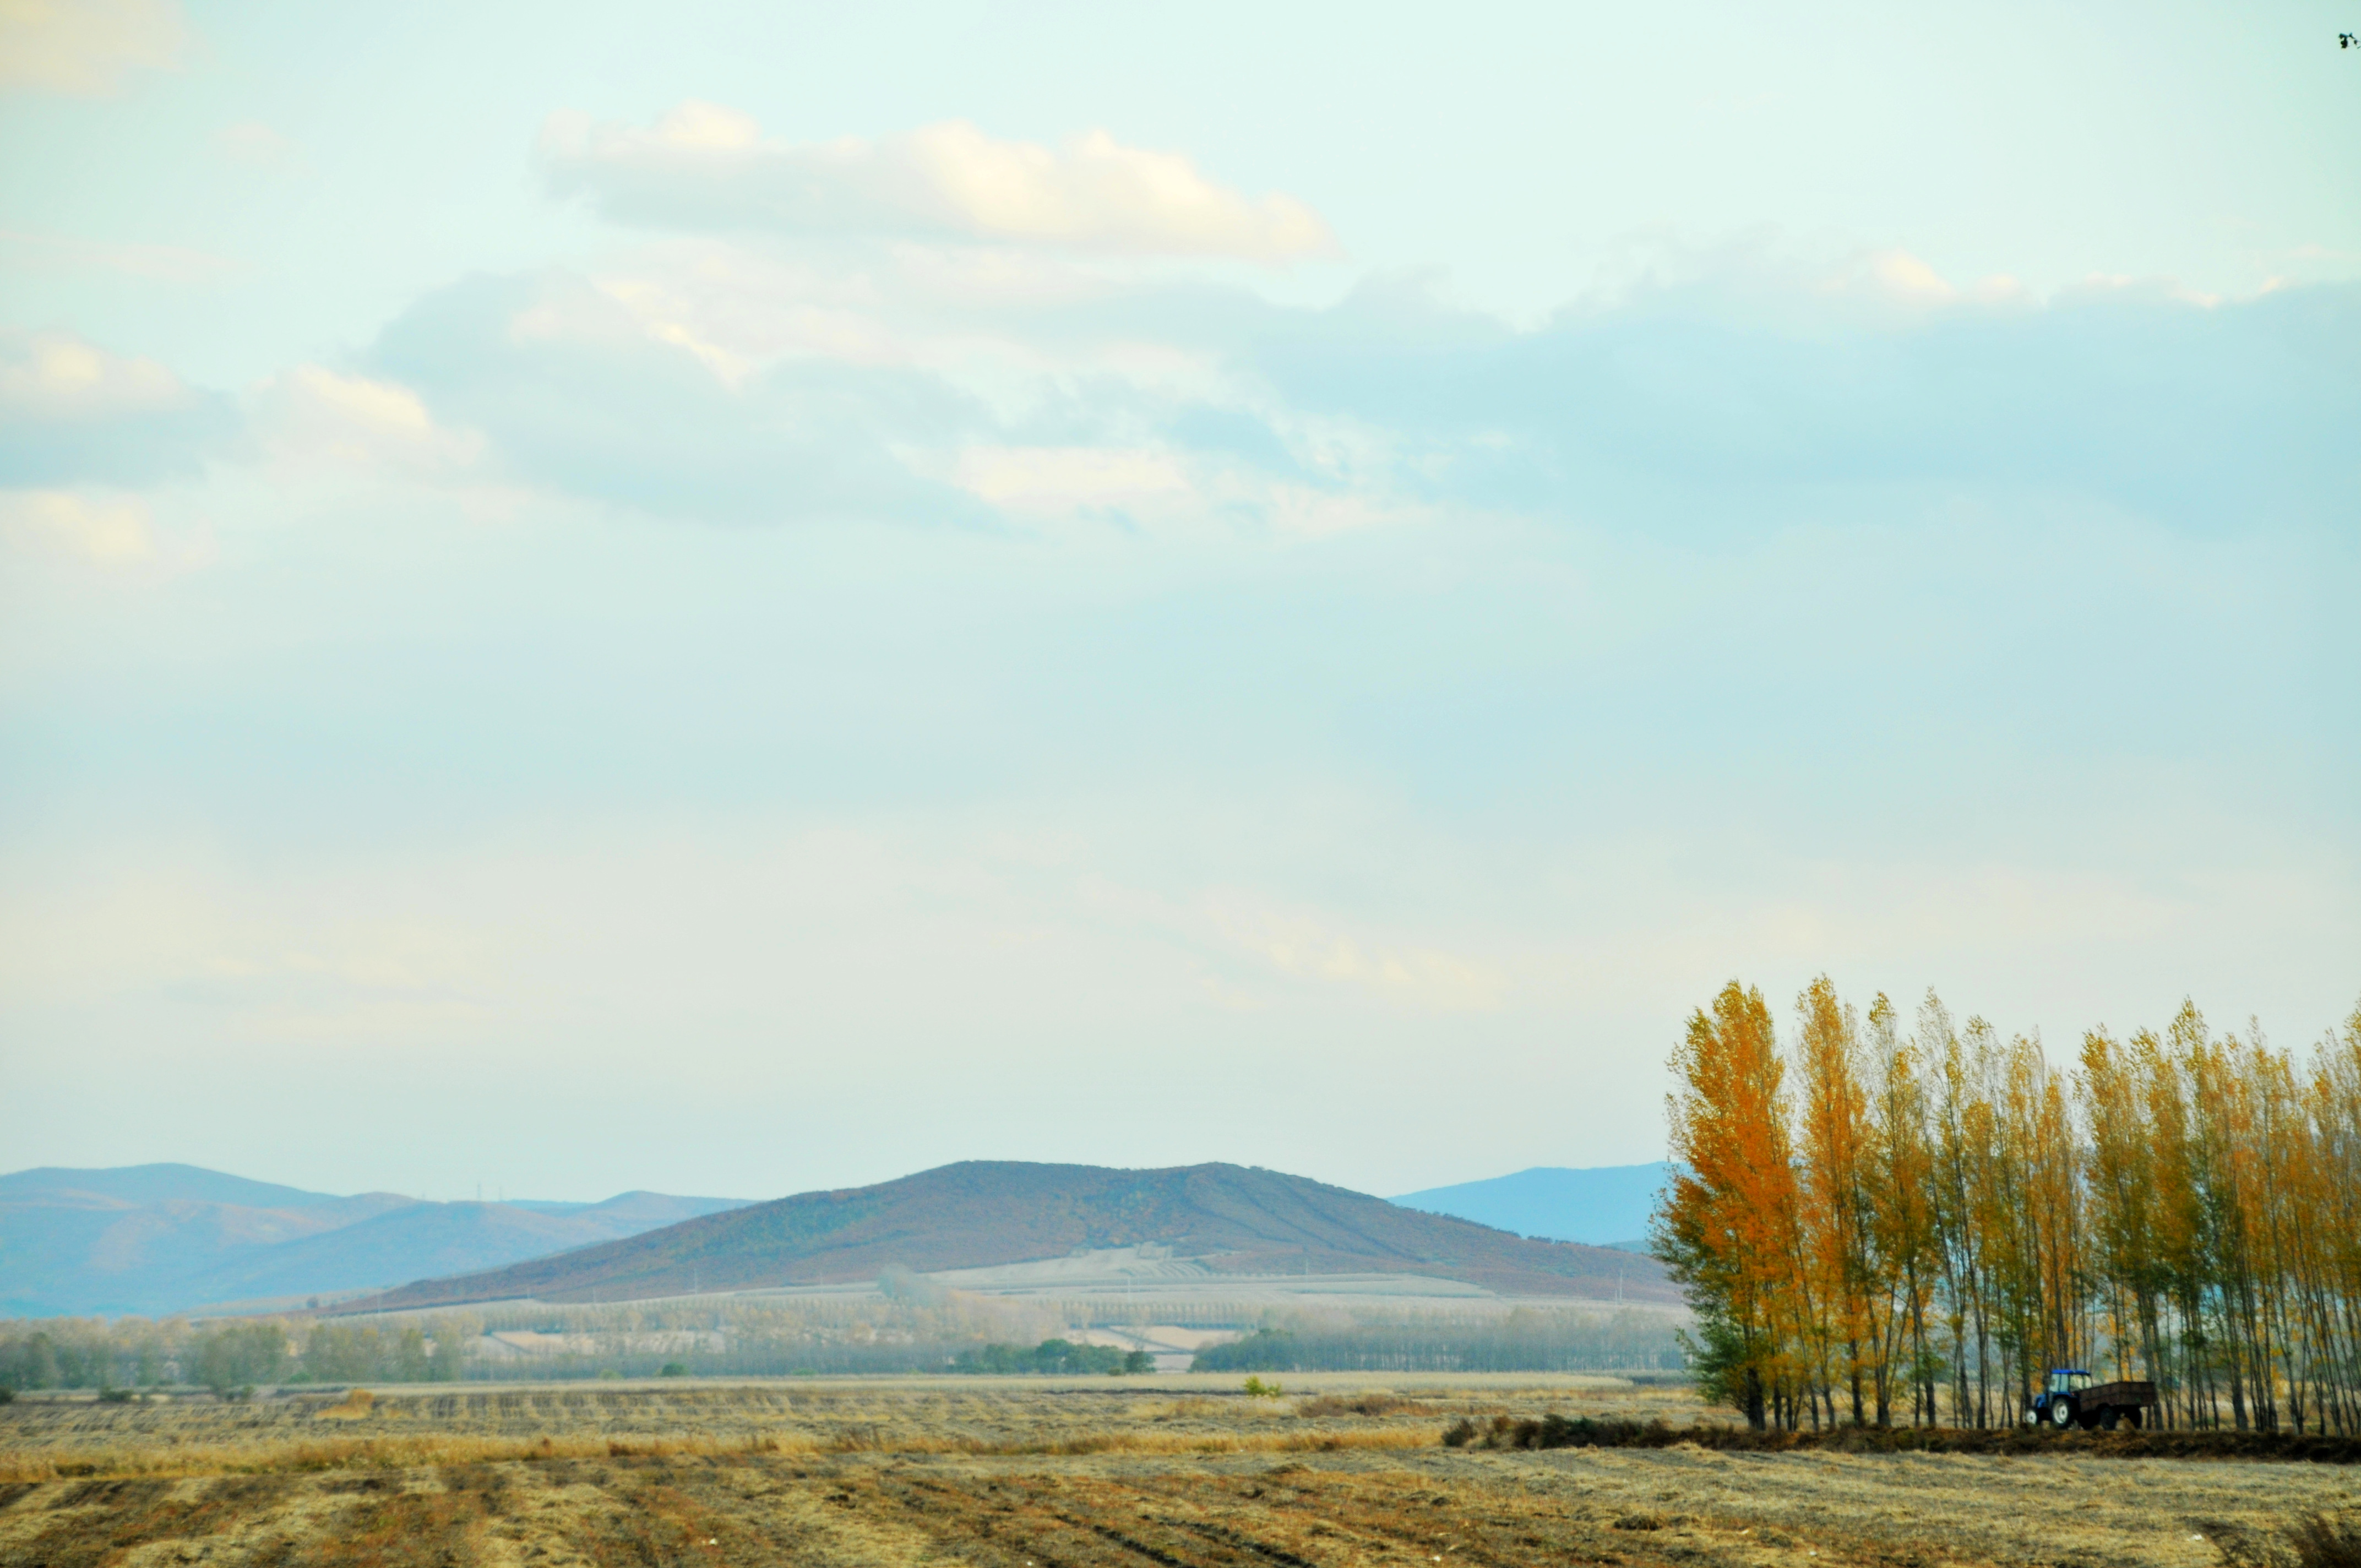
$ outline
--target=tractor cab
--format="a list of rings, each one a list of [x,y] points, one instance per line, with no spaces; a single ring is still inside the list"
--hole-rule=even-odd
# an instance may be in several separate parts
[[[2086,1390],[2093,1385],[2093,1376],[2089,1372],[2074,1369],[2051,1369],[2048,1373],[2046,1393],[2049,1395],[2074,1394]]]

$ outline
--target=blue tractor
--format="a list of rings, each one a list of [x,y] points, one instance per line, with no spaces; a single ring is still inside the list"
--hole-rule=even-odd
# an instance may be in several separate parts
[[[2046,1387],[2033,1395],[2022,1416],[2023,1423],[2059,1432],[2074,1429],[2114,1431],[2124,1424],[2137,1429],[2144,1424],[2144,1411],[2158,1405],[2155,1383],[2148,1381],[2119,1381],[2101,1384],[2087,1371],[2071,1368],[2050,1368]]]

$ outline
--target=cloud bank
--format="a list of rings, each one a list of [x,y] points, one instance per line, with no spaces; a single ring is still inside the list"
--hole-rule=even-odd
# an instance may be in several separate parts
[[[2093,290],[2046,303],[1951,297],[1897,316],[1791,280],[1744,274],[1573,309],[1529,330],[1447,304],[1420,283],[1377,281],[1329,307],[1281,307],[1246,291],[1143,281],[980,291],[970,279],[876,260],[853,287],[817,290],[807,270],[697,243],[592,279],[565,272],[469,280],[419,301],[357,367],[443,429],[479,433],[489,463],[552,491],[683,519],[974,522],[1111,534],[1312,537],[1469,510],[1622,529],[1690,542],[1771,533],[1802,520],[1859,518],[1892,505],[2093,503],[2200,533],[2337,523],[2352,514],[2337,433],[2361,422],[2361,287],[2318,287],[2209,305],[2158,291]]]
[[[1250,198],[1209,181],[1184,156],[1123,146],[1104,131],[1083,132],[1058,148],[994,138],[965,121],[944,122],[885,138],[796,144],[764,137],[752,117],[722,106],[689,100],[646,128],[570,114],[554,115],[542,130],[537,150],[553,191],[587,196],[604,215],[621,223],[688,231],[866,235],[1022,243],[1088,252],[1221,258],[1275,263],[1334,250],[1334,238],[1312,209],[1284,194]]]
[[[516,479],[569,496],[683,520],[783,522],[820,519],[921,522],[972,522],[985,515],[972,498],[917,473],[897,448],[951,444],[971,413],[957,391],[917,370],[778,361],[732,384],[693,348],[655,333],[609,294],[566,272],[471,280],[425,297],[390,326],[365,361],[379,386],[415,392],[422,421],[481,433],[490,456]]]

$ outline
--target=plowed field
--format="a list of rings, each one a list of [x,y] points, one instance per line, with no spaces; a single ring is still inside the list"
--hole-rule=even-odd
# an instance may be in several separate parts
[[[1316,1399],[1024,1381],[386,1393],[369,1402],[311,1398],[141,1406],[17,1402],[1,1415],[0,1568],[153,1564],[975,1564],[982,1568],[1232,1568],[1590,1563],[1642,1564],[2295,1563],[2284,1527],[2308,1514],[2361,1519],[2361,1474],[2340,1465],[2043,1456],[1718,1453],[1697,1448],[1481,1452],[1443,1448],[1436,1435],[1455,1417],[1512,1409],[1687,1419],[1686,1395],[1554,1385],[1498,1387],[1400,1378],[1371,1398],[1371,1379],[1326,1380]]]

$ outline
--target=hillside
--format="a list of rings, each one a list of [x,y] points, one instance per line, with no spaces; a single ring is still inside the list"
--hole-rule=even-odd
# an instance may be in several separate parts
[[[1527,1236],[1581,1242],[1602,1247],[1636,1244],[1645,1237],[1650,1213],[1673,1168],[1666,1161],[1601,1168],[1534,1168],[1498,1178],[1426,1190],[1392,1198],[1395,1204],[1435,1213],[1450,1214]]]
[[[1454,1217],[1425,1213],[1299,1177],[1224,1164],[1147,1170],[1012,1162],[962,1162],[872,1187],[803,1194],[669,1226],[624,1240],[462,1277],[426,1280],[344,1307],[351,1310],[424,1307],[524,1297],[553,1300],[617,1299],[706,1290],[830,1284],[873,1279],[890,1264],[926,1273],[1060,1258],[1077,1250],[1154,1243],[1224,1273],[1283,1275],[1393,1272],[1466,1281],[1506,1293],[1672,1302],[1677,1296],[1653,1261],[1583,1245],[1532,1241]]]
[[[333,1196],[174,1162],[116,1168],[34,1168],[0,1176],[0,1201],[22,1196],[63,1191],[79,1192],[134,1204],[181,1201],[208,1202],[258,1209],[291,1209],[345,1201]]]
[[[383,1192],[340,1198],[178,1164],[92,1170],[44,1168],[0,1176],[0,1316],[137,1313],[154,1315],[228,1301],[313,1296],[376,1288],[406,1279],[489,1267],[631,1234],[733,1206],[735,1201],[633,1191],[594,1204],[437,1203]]]

